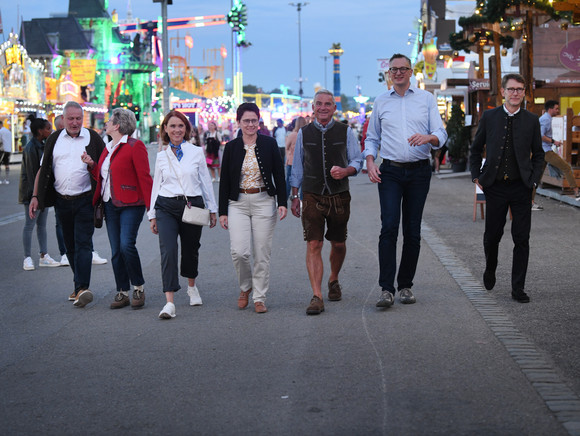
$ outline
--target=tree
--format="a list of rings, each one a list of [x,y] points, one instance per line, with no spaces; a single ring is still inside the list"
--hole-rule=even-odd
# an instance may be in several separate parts
[[[259,89],[257,86],[250,84],[248,84],[243,86],[243,92],[245,93],[254,94],[259,93]]]
[[[345,94],[341,94],[341,101],[342,111],[344,112],[351,111],[355,111],[357,110],[355,106],[353,104],[353,100],[351,97],[347,97]]]

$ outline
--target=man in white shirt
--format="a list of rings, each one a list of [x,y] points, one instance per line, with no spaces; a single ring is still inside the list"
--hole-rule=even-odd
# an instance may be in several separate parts
[[[0,121],[0,165],[5,165],[5,176],[4,181],[0,180],[0,184],[9,184],[8,176],[9,174],[9,169],[10,157],[12,149],[12,135],[11,131],[4,126],[2,121]],[[0,169],[1,172],[1,166]]]
[[[85,150],[94,162],[98,162],[105,145],[98,133],[82,127],[83,121],[83,110],[79,104],[71,101],[66,104],[63,111],[64,129],[54,132],[47,140],[41,167],[36,178],[33,196],[30,203],[29,212],[32,218],[37,210],[52,206],[61,224],[69,263],[74,275],[74,291],[68,299],[77,307],[83,307],[94,299],[92,293],[89,289],[92,259],[92,237],[94,230],[94,211],[92,200],[96,183],[91,177],[86,164],[81,158]]]
[[[287,132],[282,119],[277,119],[277,126],[273,130],[273,137],[276,139],[281,156],[284,164],[285,162],[285,140]]]

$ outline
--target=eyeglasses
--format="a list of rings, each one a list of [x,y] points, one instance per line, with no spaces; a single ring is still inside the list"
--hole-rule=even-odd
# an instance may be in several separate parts
[[[242,122],[241,123],[246,126],[251,125],[256,125],[260,122],[259,121],[258,119],[244,119],[240,121]]]
[[[514,93],[524,93],[525,89],[526,88],[521,87],[519,88],[506,88],[506,91],[513,94]]]
[[[401,73],[405,74],[406,72],[411,70],[411,68],[405,67],[398,68],[394,67],[390,67],[392,68],[389,68],[389,72],[390,72],[393,74]]]

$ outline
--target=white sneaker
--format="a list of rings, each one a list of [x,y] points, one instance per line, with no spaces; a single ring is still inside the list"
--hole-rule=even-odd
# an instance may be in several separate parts
[[[168,302],[164,307],[160,313],[159,316],[160,319],[170,319],[175,317],[176,316],[175,311],[175,305],[172,303]]]
[[[55,261],[48,253],[43,256],[45,257],[40,258],[39,263],[39,267],[59,267],[60,263],[56,261]]]
[[[32,270],[35,270],[34,264],[32,258],[30,257],[26,257],[23,262],[23,269],[28,271]]]
[[[196,285],[195,284],[192,288],[188,286],[187,293],[189,295],[190,299],[190,305],[193,306],[201,306],[202,304],[202,300],[200,296],[199,291]]]
[[[107,259],[104,259],[99,256],[98,252],[94,251],[92,253],[92,264],[97,265],[105,264],[108,262]]]
[[[69,262],[66,254],[64,254],[61,258],[60,262],[60,266],[70,266],[70,264]]]

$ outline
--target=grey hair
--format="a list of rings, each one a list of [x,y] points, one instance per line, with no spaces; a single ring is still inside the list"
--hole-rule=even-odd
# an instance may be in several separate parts
[[[82,106],[78,103],[74,101],[68,101],[64,106],[63,110],[63,114],[65,114],[67,110],[67,109],[72,108],[80,109],[82,112],[83,110]]]
[[[127,109],[121,108],[115,108],[112,113],[110,121],[115,125],[119,125],[119,133],[130,136],[136,129],[136,118],[133,112]]]
[[[315,102],[318,95],[324,95],[322,94],[329,95],[332,99],[333,103],[335,104],[334,96],[332,92],[326,89],[322,88],[315,93],[315,94],[313,98],[313,102],[314,100]]]

